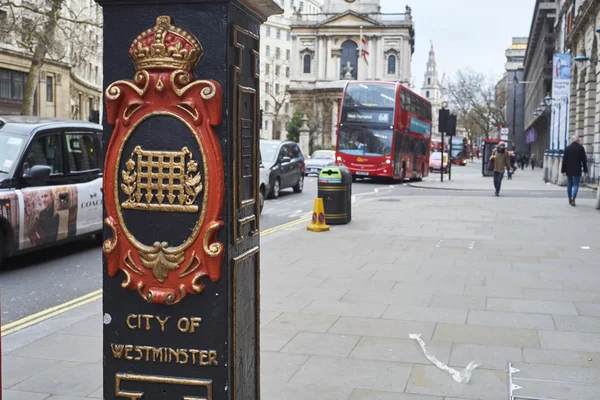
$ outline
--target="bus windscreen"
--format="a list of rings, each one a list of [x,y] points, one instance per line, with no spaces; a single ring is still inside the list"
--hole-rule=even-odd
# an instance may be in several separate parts
[[[377,156],[390,155],[392,152],[393,128],[382,129],[371,127],[364,125],[345,125],[340,127],[338,141],[338,151],[346,154],[358,156]]]
[[[370,108],[377,108],[388,109],[393,111],[395,107],[396,85],[383,83],[352,83],[347,86],[344,95],[344,100],[343,102],[345,107]]]

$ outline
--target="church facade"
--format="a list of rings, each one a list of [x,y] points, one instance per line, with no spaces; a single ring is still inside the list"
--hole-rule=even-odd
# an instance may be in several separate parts
[[[405,13],[397,14],[382,14],[380,0],[325,0],[321,12],[314,14],[295,14],[291,24],[292,42],[291,78],[289,90],[292,107],[296,110],[302,110],[309,119],[313,148],[328,148],[335,145],[335,137],[339,107],[343,87],[348,80],[380,80],[398,82],[408,85],[411,79],[411,62],[414,49],[414,30],[411,11],[408,6]]]
[[[441,109],[444,98],[443,89],[438,77],[437,65],[436,61],[434,48],[432,44],[430,49],[426,72],[425,71],[424,82],[421,91],[421,95],[431,102],[432,108],[432,131],[435,136],[439,135],[438,129],[439,125],[438,118],[439,120],[439,110]]]

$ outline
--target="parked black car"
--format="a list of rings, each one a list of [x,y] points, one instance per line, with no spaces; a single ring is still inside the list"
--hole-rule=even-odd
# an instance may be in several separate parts
[[[266,195],[267,198],[273,199],[278,197],[281,190],[292,187],[295,193],[302,192],[304,183],[305,161],[298,144],[292,141],[264,140],[260,140],[260,148],[262,160],[262,167],[268,171],[269,179],[269,191]]]

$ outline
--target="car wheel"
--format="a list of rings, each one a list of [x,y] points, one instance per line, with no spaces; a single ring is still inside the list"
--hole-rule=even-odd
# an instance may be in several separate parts
[[[269,196],[269,198],[273,199],[277,199],[279,197],[280,189],[280,178],[276,178],[274,182],[273,187]]]
[[[259,195],[260,207],[260,212],[261,214],[264,206],[265,197],[264,194],[264,189],[265,188],[261,187]]]
[[[300,175],[297,185],[294,186],[293,189],[295,193],[300,193],[303,191],[304,181],[304,176],[302,175]]]

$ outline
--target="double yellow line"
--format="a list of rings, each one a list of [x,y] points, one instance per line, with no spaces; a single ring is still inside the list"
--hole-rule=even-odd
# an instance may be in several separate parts
[[[100,299],[102,298],[102,289],[100,289],[85,295],[56,306],[47,309],[10,323],[0,327],[0,337],[4,337],[33,325],[37,324],[46,320]],[[266,236],[302,223],[310,221],[310,217],[305,217],[271,228],[267,229],[261,232],[261,236]]]
[[[49,308],[45,310],[13,322],[2,326],[0,337],[3,337],[48,319],[97,300],[102,299],[102,290],[100,289],[62,304]]]

